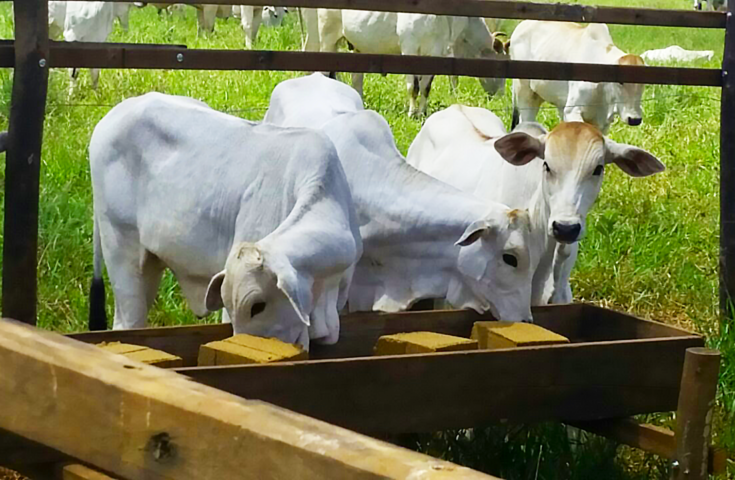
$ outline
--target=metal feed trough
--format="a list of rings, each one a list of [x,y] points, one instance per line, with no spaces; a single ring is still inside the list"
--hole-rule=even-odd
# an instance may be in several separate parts
[[[480,473],[398,448],[340,427],[376,435],[476,426],[500,419],[523,422],[554,419],[567,422],[677,461],[676,479],[702,479],[723,467],[724,455],[709,446],[711,414],[719,366],[719,353],[704,349],[702,338],[679,329],[589,305],[570,305],[535,308],[536,323],[568,337],[572,343],[563,345],[396,356],[372,357],[372,349],[379,335],[420,330],[468,336],[474,321],[490,318],[466,311],[443,311],[347,315],[342,320],[341,340],[336,346],[314,346],[309,361],[252,366],[194,367],[198,345],[232,335],[229,324],[73,334],[68,338],[1,319],[0,323],[0,464],[26,472],[34,478],[408,478],[491,478]],[[75,67],[329,71],[433,74],[716,86],[722,88],[721,143],[721,305],[723,312],[735,288],[735,85],[731,73],[735,48],[732,1],[728,13],[596,7],[481,0],[207,0],[214,4],[282,5],[530,19],[727,29],[722,69],[644,67],[332,53],[195,50],[173,45],[77,44],[49,42],[46,0],[15,0],[15,42],[0,42],[0,67],[15,68],[6,163],[2,314],[35,326],[40,152],[49,68]],[[140,364],[85,344],[103,341],[119,341],[149,346],[182,356],[187,366],[172,372]],[[639,424],[629,415],[677,410],[677,432]]]

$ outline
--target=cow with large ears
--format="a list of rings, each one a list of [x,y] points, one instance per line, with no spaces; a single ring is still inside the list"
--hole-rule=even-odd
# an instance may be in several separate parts
[[[562,122],[549,133],[538,123],[522,123],[511,133],[506,132],[500,119],[490,111],[480,108],[455,105],[430,117],[409,149],[407,160],[413,166],[456,187],[485,199],[502,202],[513,208],[529,208],[533,239],[545,242],[544,254],[533,277],[533,303],[537,305],[547,303],[567,303],[572,300],[568,279],[576,258],[578,243],[584,236],[586,216],[599,194],[606,166],[614,164],[633,177],[641,177],[664,171],[664,165],[651,154],[637,147],[619,143],[605,137],[594,126],[580,122]]]

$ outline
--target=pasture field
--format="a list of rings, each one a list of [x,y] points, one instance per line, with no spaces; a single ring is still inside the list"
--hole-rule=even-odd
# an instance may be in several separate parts
[[[717,307],[717,285],[719,194],[719,89],[702,87],[648,86],[644,96],[644,123],[638,128],[615,123],[609,137],[647,149],[667,164],[666,172],[646,179],[631,179],[615,167],[609,167],[599,200],[588,218],[588,232],[571,279],[575,298],[692,329],[705,335],[710,345],[721,349],[724,357],[717,407],[715,441],[735,454],[735,322],[719,323]],[[93,128],[109,109],[124,99],[151,91],[190,96],[204,101],[214,108],[257,121],[264,115],[272,89],[281,81],[301,74],[296,72],[199,72],[177,71],[102,71],[98,90],[90,90],[88,72],[81,72],[79,89],[69,96],[67,71],[51,71],[42,157],[39,262],[39,325],[62,333],[86,329],[87,291],[92,272],[92,203],[87,147]],[[667,465],[653,458],[593,437],[572,449],[562,428],[553,424],[527,427],[504,426],[397,439],[400,443],[511,479],[619,479],[666,478]],[[191,48],[244,48],[243,35],[237,19],[218,19],[215,34],[197,37],[194,9],[187,9],[185,16],[158,16],[154,8],[132,9],[128,34],[117,27],[110,41],[185,44]],[[688,49],[715,51],[715,58],[705,66],[717,68],[722,62],[723,30],[611,26],[612,37],[624,51],[635,53],[676,44]],[[399,148],[404,154],[422,125],[420,120],[409,119],[403,77],[368,75],[365,82],[365,105],[383,114],[392,127]],[[458,103],[489,108],[509,124],[511,103],[508,83],[504,97],[488,99],[475,79],[462,78],[458,90],[453,91],[445,77],[436,78],[429,105],[430,113]],[[166,275],[150,318],[151,325],[196,323],[171,274]],[[290,14],[281,28],[261,28],[258,49],[298,50],[301,32],[297,14]],[[605,0],[573,3],[661,8],[692,8],[690,0]],[[0,128],[7,128],[13,71],[3,69],[0,73]],[[0,4],[0,38],[13,38],[13,23],[9,3]],[[543,108],[540,119],[548,128],[558,122],[555,108]],[[673,418],[660,414],[646,420],[670,426]],[[108,315],[112,315],[112,298],[108,287]],[[728,478],[735,478],[735,466],[731,461]],[[508,22],[503,27],[509,34],[516,22]]]

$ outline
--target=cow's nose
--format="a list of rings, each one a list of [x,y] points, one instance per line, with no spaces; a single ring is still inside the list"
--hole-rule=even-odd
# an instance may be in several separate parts
[[[579,223],[571,224],[565,224],[554,221],[552,224],[552,228],[553,234],[556,240],[562,243],[572,243],[577,240],[581,231],[581,226]]]
[[[642,122],[642,118],[634,118],[632,117],[628,119],[628,124],[631,126],[637,126],[641,124]]]
[[[532,318],[528,318],[530,319],[525,319],[520,322],[522,323],[527,323],[532,324],[534,323]]]

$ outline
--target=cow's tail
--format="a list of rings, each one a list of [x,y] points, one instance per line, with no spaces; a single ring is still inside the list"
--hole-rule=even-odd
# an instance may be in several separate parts
[[[105,288],[103,276],[103,258],[101,246],[101,240],[98,221],[95,214],[93,232],[93,277],[91,283],[89,295],[89,316],[88,325],[90,331],[107,330],[107,323],[105,307]]]

